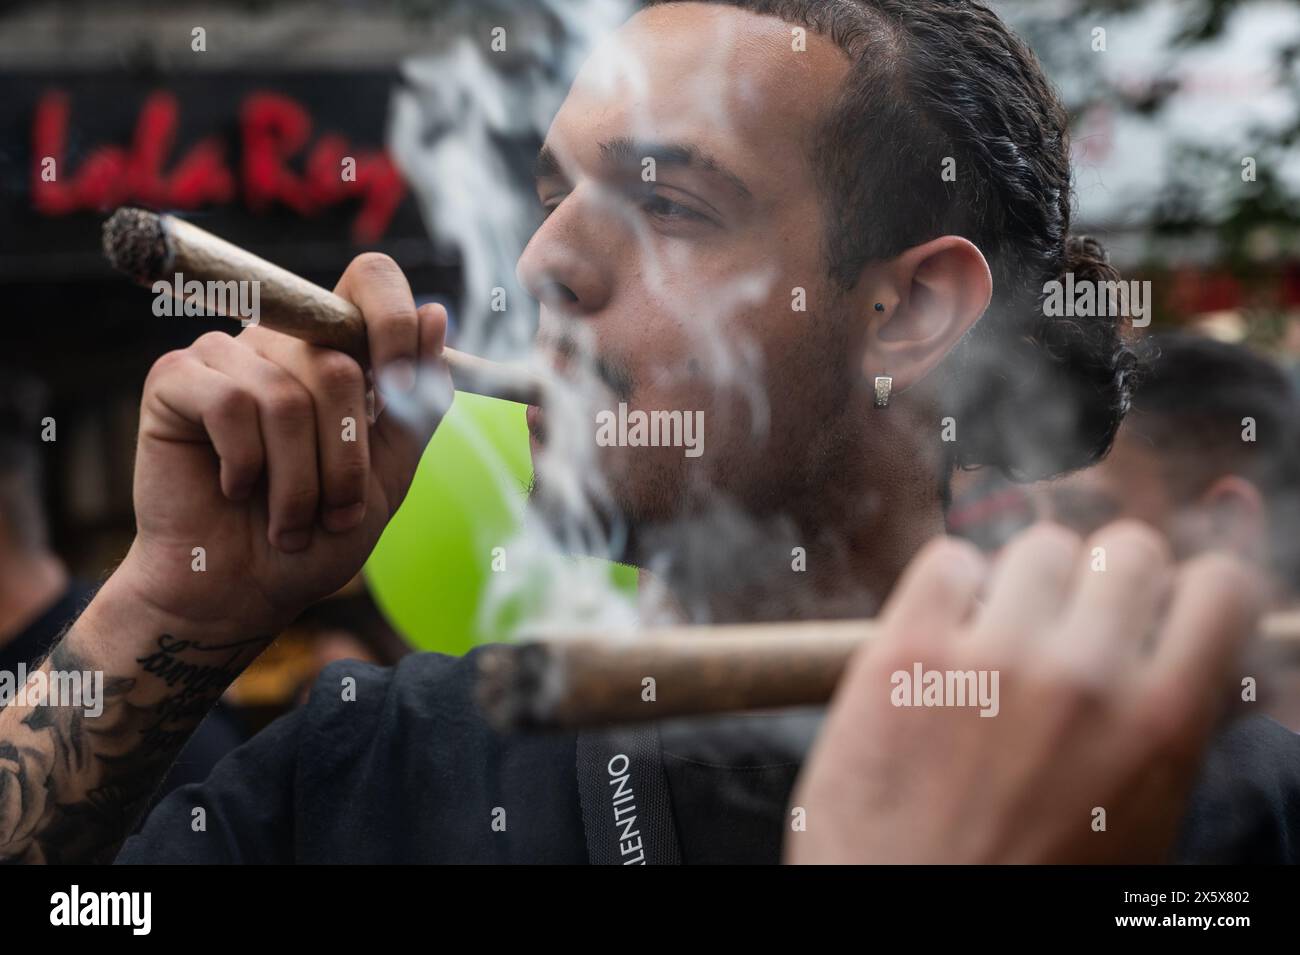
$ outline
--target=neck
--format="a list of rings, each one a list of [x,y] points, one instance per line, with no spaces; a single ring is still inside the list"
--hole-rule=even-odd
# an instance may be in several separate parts
[[[724,504],[652,535],[666,546],[647,551],[664,555],[649,562],[641,591],[643,619],[660,622],[673,618],[695,623],[729,623],[870,616],[876,614],[909,561],[927,540],[944,532],[943,512],[937,491],[937,459],[902,441],[906,434],[924,433],[904,428],[902,413],[875,428],[877,448],[851,457],[862,465],[849,469],[842,460],[824,481],[813,481],[806,492],[789,497],[780,513],[756,518]]]
[[[47,551],[42,550],[30,553],[22,552],[0,551],[0,645],[6,644],[11,640],[54,602],[68,585],[67,571],[59,559]]]

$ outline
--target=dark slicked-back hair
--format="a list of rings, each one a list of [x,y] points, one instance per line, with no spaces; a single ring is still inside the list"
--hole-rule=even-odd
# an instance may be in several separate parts
[[[1108,450],[1127,405],[1135,357],[1122,338],[1119,318],[1045,317],[1043,285],[1072,271],[1077,282],[1119,279],[1096,240],[1070,237],[1072,191],[1067,116],[1032,52],[987,7],[967,0],[704,0],[779,18],[827,37],[849,57],[852,70],[824,117],[811,149],[826,216],[825,245],[829,274],[842,289],[852,288],[867,263],[889,259],[943,234],[964,235],[982,250],[991,267],[995,291],[990,309],[948,360],[942,384],[942,415],[956,419],[958,439],[948,451],[952,466],[994,466],[1019,479],[1046,477],[1092,463]],[[680,0],[649,0],[654,7]]]

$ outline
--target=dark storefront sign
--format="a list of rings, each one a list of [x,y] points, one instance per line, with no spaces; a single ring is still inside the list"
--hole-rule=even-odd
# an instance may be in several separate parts
[[[425,247],[426,259],[412,266],[429,265],[432,251],[410,192],[383,145],[394,72],[320,72],[304,73],[200,73],[160,78],[119,74],[0,74],[0,282],[99,279],[106,274],[98,255],[98,223],[117,205],[132,204],[189,214],[208,228],[302,270],[328,270],[366,247]]]
[[[238,141],[232,150],[218,135],[205,136],[182,152],[174,149],[182,105],[174,92],[161,90],[150,93],[141,105],[128,143],[92,146],[78,164],[69,161],[68,148],[73,98],[61,89],[44,92],[35,106],[31,140],[31,207],[38,215],[57,216],[86,211],[96,212],[133,202],[154,208],[190,211],[239,203],[250,212],[261,213],[279,204],[306,218],[354,198],[358,206],[350,232],[357,242],[373,242],[383,237],[406,190],[400,174],[385,151],[359,148],[345,136],[331,130],[317,136],[313,117],[299,101],[278,92],[261,91],[248,94],[237,106]]]
[[[220,321],[161,322],[151,315],[148,290],[136,288],[107,265],[100,250],[100,226],[112,209],[124,204],[182,213],[204,227],[329,288],[353,256],[372,248],[389,253],[402,265],[418,294],[456,297],[458,273],[454,262],[437,256],[411,192],[384,147],[395,70],[262,73],[209,72],[161,76],[125,72],[0,73],[0,284],[6,292],[6,339],[11,355],[53,379],[76,376],[73,385],[96,377],[67,359],[69,348],[136,368]]]

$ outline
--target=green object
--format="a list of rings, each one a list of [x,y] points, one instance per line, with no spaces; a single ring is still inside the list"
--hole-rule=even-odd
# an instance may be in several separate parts
[[[522,523],[532,471],[524,409],[517,404],[460,392],[426,450],[405,501],[386,529],[364,569],[371,592],[392,625],[416,648],[460,655],[477,644],[506,640],[547,600],[547,589],[563,576],[561,564],[574,560],[558,554],[519,560],[513,546]],[[606,569],[616,590],[626,594],[635,591],[636,569],[609,563]],[[514,573],[517,579],[502,578],[509,596],[483,606],[493,573]]]

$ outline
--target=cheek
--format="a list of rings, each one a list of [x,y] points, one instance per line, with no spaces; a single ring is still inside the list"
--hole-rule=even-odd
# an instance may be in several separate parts
[[[816,299],[816,292],[809,291],[806,311],[793,310],[789,295],[772,298],[745,316],[728,336],[735,340],[748,339],[756,354],[753,379],[746,383],[765,395],[772,435],[798,443],[826,424],[827,416],[846,404],[858,368],[835,314]]]
[[[804,249],[798,261],[784,264],[777,278],[771,248],[750,250],[754,255],[706,249],[700,252],[696,269],[629,269],[610,310],[596,321],[601,351],[607,358],[623,363],[635,380],[634,406],[650,410],[703,410],[710,435],[710,455],[738,458],[768,446],[772,437],[795,442],[825,410],[830,392],[842,392],[849,355],[836,330],[824,283],[814,283],[809,277],[820,275],[815,242],[811,253]]]

